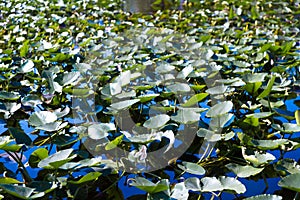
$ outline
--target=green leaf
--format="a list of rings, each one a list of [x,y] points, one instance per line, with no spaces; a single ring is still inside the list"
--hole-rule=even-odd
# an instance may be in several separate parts
[[[199,175],[203,175],[205,173],[205,169],[201,166],[197,164],[190,162],[182,162],[182,165],[178,165],[178,167],[184,171],[188,172],[189,173]]]
[[[156,184],[144,178],[140,177],[136,177],[131,184],[129,185],[134,186],[151,194],[156,193],[170,189],[169,188],[169,181],[165,179],[162,180],[156,183]]]
[[[29,49],[29,41],[31,40],[26,40],[23,44],[21,48],[20,49],[20,57],[26,57],[27,54]]]
[[[37,149],[33,152],[32,153],[29,158],[29,163],[30,167],[35,168],[39,167],[38,166],[38,163],[42,160],[48,157],[48,150],[44,148],[40,148],[38,149]]]
[[[272,89],[273,85],[275,81],[276,76],[271,76],[271,78],[268,83],[266,88],[265,89],[265,90],[256,98],[261,99],[269,95]]]
[[[296,110],[295,113],[296,122],[299,127],[300,125],[300,110]]]
[[[258,90],[261,86],[262,84],[262,82],[257,82],[253,83],[247,83],[244,87],[245,90],[251,94],[254,95]]]
[[[201,93],[197,94],[191,97],[188,101],[181,105],[181,106],[185,107],[189,107],[194,105],[206,98],[209,94],[207,93]]]
[[[136,103],[140,101],[140,99],[135,99],[131,100],[127,100],[111,104],[110,107],[115,110],[122,110],[127,108]]]
[[[230,111],[231,111],[232,107],[233,107],[233,103],[230,101],[226,101],[219,103],[210,108],[210,109],[206,114],[207,117],[213,117],[224,114]]]
[[[235,173],[238,177],[244,178],[252,176],[258,174],[263,171],[264,168],[256,168],[249,165],[244,166],[233,163],[228,163],[230,164],[225,165],[228,169]]]
[[[147,102],[153,99],[158,96],[160,95],[158,94],[148,94],[144,95],[141,95],[136,98],[140,99],[141,104],[142,103]]]
[[[0,177],[0,184],[17,184],[21,183],[21,182],[13,178],[7,177]]]
[[[43,159],[38,163],[38,167],[48,169],[57,169],[61,166],[66,163],[70,160],[74,158],[75,157],[69,157],[73,150],[74,149],[65,149],[67,150],[62,150],[50,156]]]
[[[123,139],[124,135],[121,135],[115,138],[115,139],[111,141],[105,146],[105,150],[110,150],[115,148],[119,145],[120,145]]]
[[[85,175],[77,181],[68,181],[73,184],[78,184],[85,183],[85,182],[97,180],[97,178],[102,174],[99,172],[91,172]]]
[[[150,129],[155,129],[160,128],[166,124],[170,119],[170,118],[168,115],[164,114],[159,114],[161,115],[157,115],[153,117],[152,117],[146,121],[144,122],[143,126]]]
[[[285,177],[281,180],[279,181],[278,186],[289,189],[290,190],[297,191],[295,192],[300,192],[300,173],[295,173],[297,174],[291,174]]]
[[[5,100],[17,100],[21,97],[18,93],[14,92],[12,92],[0,91],[0,99]]]
[[[28,199],[31,195],[33,193],[34,189],[32,188],[21,186],[12,185],[8,184],[1,184],[0,187],[2,189],[9,194],[22,199]]]

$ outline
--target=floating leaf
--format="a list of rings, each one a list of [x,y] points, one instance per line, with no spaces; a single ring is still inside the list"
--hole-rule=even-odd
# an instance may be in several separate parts
[[[228,169],[232,171],[239,177],[244,178],[252,176],[258,174],[263,171],[264,168],[256,168],[249,165],[246,165],[244,166],[233,163],[228,163],[230,164],[225,165]]]
[[[7,100],[17,100],[21,97],[20,96],[18,93],[14,92],[12,92],[0,91],[0,99]]]
[[[87,174],[80,178],[79,180],[75,181],[69,181],[70,183],[75,184],[79,184],[84,183],[90,181],[96,180],[101,174],[100,172],[91,172]]]
[[[55,122],[57,119],[57,118],[56,114],[49,111],[39,111],[35,112],[30,116],[28,121],[30,125],[35,126],[41,126],[46,124],[49,123]]]
[[[159,114],[161,115],[157,115],[153,117],[152,117],[146,121],[145,122],[143,125],[145,127],[151,129],[156,129],[161,127],[165,125],[170,119],[170,117],[168,115],[164,114]]]
[[[38,167],[48,169],[57,169],[61,166],[69,161],[75,157],[71,157],[69,158],[70,155],[73,151],[73,149],[65,149],[67,150],[62,150],[50,156],[45,158],[38,163]]]
[[[256,98],[261,99],[269,95],[272,89],[273,85],[275,81],[276,76],[271,76],[271,78],[268,83],[266,87],[262,93]]]
[[[196,94],[189,99],[188,101],[183,104],[180,105],[184,107],[189,107],[194,105],[206,98],[208,95],[208,93],[198,93],[200,94]]]
[[[224,191],[225,190],[234,191],[235,193],[240,194],[245,193],[246,191],[246,187],[238,180],[234,178],[230,177],[221,176],[220,178],[219,176],[219,180],[221,183]]]
[[[223,191],[223,187],[220,181],[215,177],[205,177],[201,179],[202,187],[201,191],[204,192]]]
[[[132,186],[134,186],[151,194],[156,193],[170,189],[169,188],[169,181],[165,179],[162,180],[156,183],[156,184],[144,178],[140,177],[136,177],[130,184]]]
[[[189,173],[199,175],[203,175],[205,173],[205,169],[201,166],[197,164],[189,162],[182,162],[182,165],[178,165],[178,167],[184,171],[188,172]]]
[[[29,158],[29,163],[30,167],[35,168],[37,167],[39,162],[44,159],[48,157],[48,150],[44,148],[41,148],[37,149],[33,152],[32,153]]]
[[[233,103],[230,101],[226,101],[219,103],[210,108],[210,109],[206,114],[207,117],[213,117],[224,114],[230,111],[231,111],[232,107],[233,107]]]
[[[244,199],[247,200],[282,200],[282,197],[277,195],[263,194],[261,195],[254,196]]]
[[[175,121],[180,123],[185,124],[193,123],[199,121],[200,115],[197,113],[191,110],[187,110],[183,108],[184,109],[179,109],[176,115],[175,116],[171,116],[171,119]]]
[[[108,136],[108,132],[111,131],[116,130],[116,128],[114,124],[112,123],[103,123],[99,124],[94,124],[88,127],[88,133],[89,137],[96,140],[96,139],[100,139],[104,138]]]
[[[8,184],[1,184],[0,187],[2,189],[9,194],[16,197],[23,199],[28,199],[34,191],[34,189],[32,188],[21,186],[12,185]]]
[[[291,174],[283,178],[283,179],[279,181],[278,186],[292,190],[298,192],[300,192],[300,173],[295,173],[297,174]]]
[[[110,107],[115,110],[122,110],[127,108],[136,103],[140,101],[140,99],[135,99],[131,100],[127,100],[111,104]]]

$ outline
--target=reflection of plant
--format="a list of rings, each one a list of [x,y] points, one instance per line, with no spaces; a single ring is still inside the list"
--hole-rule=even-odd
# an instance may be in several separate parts
[[[225,199],[242,198],[250,181],[263,180],[273,195],[258,195],[248,199],[293,199],[299,190],[300,167],[296,156],[292,158],[290,152],[299,152],[299,111],[289,110],[289,103],[298,106],[299,71],[298,2],[266,1],[205,1],[189,1],[185,11],[165,10],[149,15],[129,15],[120,11],[119,1],[85,1],[70,1],[8,1],[0,3],[1,10],[0,17],[0,154],[0,193],[2,199],[60,199],[64,198],[87,199],[123,199],[131,194],[121,192],[123,181],[148,193],[134,198],[164,199],[210,198],[219,197]],[[168,166],[157,171],[134,175],[123,169],[122,165],[134,169],[136,163],[144,165],[151,151],[161,149],[169,153],[178,143],[174,138],[180,135],[180,124],[188,124],[195,121],[199,122],[192,145],[179,157],[175,154],[169,154]],[[137,46],[138,42],[133,42],[118,48],[123,35],[131,26],[149,28],[149,34],[132,35],[133,39],[140,40],[140,44],[146,45],[150,41],[156,41],[160,46],[156,49]],[[126,108],[134,119],[134,134],[120,131],[120,121],[114,121],[115,112],[124,118],[129,116],[121,115]],[[97,158],[90,154],[90,150],[101,152],[109,151],[114,152],[118,147],[132,153],[128,157],[113,160],[108,153]],[[186,82],[157,84],[158,80],[165,81],[174,70]],[[157,64],[156,68],[160,73],[151,77],[146,69],[148,63]],[[269,178],[276,178],[281,189],[275,192]],[[192,89],[194,95],[186,96],[181,93],[187,86]],[[123,57],[113,58],[110,50],[117,51]],[[166,8],[178,7],[168,1],[164,1]],[[186,36],[180,41],[176,41],[176,33]],[[126,93],[119,94],[116,90],[120,85]],[[96,144],[86,138],[100,140]],[[253,195],[265,192],[252,190]],[[97,59],[105,53],[107,59]],[[90,99],[95,99],[95,105],[90,104]],[[202,153],[212,156],[202,158]],[[223,78],[215,78],[220,72]],[[128,73],[132,79],[127,83]],[[208,146],[201,146],[205,140]],[[171,49],[180,49],[179,53]],[[215,144],[215,150],[209,147]],[[85,80],[80,75],[85,73]],[[102,121],[97,124],[92,121]]]

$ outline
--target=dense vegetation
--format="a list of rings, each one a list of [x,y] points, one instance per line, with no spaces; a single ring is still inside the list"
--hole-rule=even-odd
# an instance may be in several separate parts
[[[299,199],[300,185],[300,167],[299,163],[300,131],[299,92],[300,38],[299,33],[300,1],[285,1],[190,1],[183,5],[183,10],[178,10],[179,2],[164,1],[164,10],[159,10],[162,2],[156,0],[152,8],[157,11],[152,14],[131,14],[122,11],[122,2],[113,0],[53,1],[40,0],[26,1],[9,0],[0,2],[0,173],[0,194],[3,199],[207,199],[247,199],[256,200]]]

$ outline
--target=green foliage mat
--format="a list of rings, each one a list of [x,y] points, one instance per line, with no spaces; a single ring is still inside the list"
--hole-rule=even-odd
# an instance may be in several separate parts
[[[287,156],[299,153],[300,141],[300,115],[298,109],[288,110],[289,106],[299,107],[299,94],[300,38],[299,33],[300,1],[189,1],[183,5],[183,10],[176,10],[178,4],[167,0],[168,10],[158,11],[150,15],[123,13],[120,1],[85,0],[79,1],[10,0],[0,2],[0,172],[0,198],[7,199],[209,199],[243,199],[264,200],[291,199],[299,197],[300,187],[300,175],[299,156]],[[179,139],[182,127],[195,126],[196,130],[191,133],[195,138],[182,155],[176,155],[176,148],[185,140]],[[245,182],[263,180],[262,191],[250,191]],[[132,195],[122,191],[125,187],[135,187],[145,192],[141,195]],[[121,124],[120,119],[134,122],[134,134],[123,130],[127,124]],[[146,173],[144,167],[155,167],[167,156],[165,167]],[[164,154],[152,160],[149,154],[162,148]],[[270,178],[278,180],[276,185],[267,185]],[[148,65],[154,66],[155,72],[149,76]],[[158,9],[161,2],[156,0],[154,8]],[[119,188],[121,181],[125,179],[126,186]],[[273,194],[263,194],[270,188]],[[176,79],[170,75],[177,70]],[[167,82],[180,79],[186,82]],[[192,95],[185,95],[187,91],[193,91]],[[149,109],[156,115],[149,116]],[[273,188],[280,188],[275,193]]]

